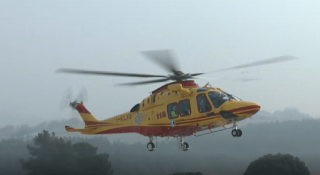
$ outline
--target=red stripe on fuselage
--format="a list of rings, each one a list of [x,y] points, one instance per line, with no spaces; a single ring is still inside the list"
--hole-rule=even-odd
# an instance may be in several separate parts
[[[260,110],[258,109],[254,109],[256,110],[252,110],[238,113],[239,114],[243,114],[247,113],[250,114],[254,114],[258,112]]]
[[[206,116],[201,116],[191,119],[180,120],[176,120],[176,124],[178,125],[180,124],[184,124],[196,122],[210,120],[214,118],[218,118],[223,117],[218,113],[214,115],[216,117],[210,116],[212,117]],[[259,111],[260,108],[260,106],[255,105],[251,105],[253,106],[250,106],[238,108],[229,111],[237,112],[238,111],[243,111],[245,112],[236,113],[238,114],[251,113],[249,114],[253,113],[253,114]],[[150,124],[155,126],[157,125],[161,126],[162,125],[170,125],[170,123],[160,123],[156,124]],[[248,111],[244,111],[244,110],[253,109],[255,108],[259,108],[259,109],[252,110]]]
[[[260,106],[256,105],[250,105],[252,106],[248,106],[234,109],[230,110],[231,112],[235,112],[243,110],[251,109],[255,108],[259,108],[260,110]]]
[[[235,112],[243,110],[251,109],[256,108],[260,108],[260,106],[256,105],[250,105],[252,106],[248,106],[234,109],[230,110],[231,112]],[[175,121],[177,122],[181,121],[194,120],[202,118],[209,117],[207,116],[200,116],[195,118],[189,119],[179,119]],[[218,113],[214,115],[219,115]]]
[[[89,128],[103,127],[117,126],[122,125],[120,124],[97,124],[93,125],[87,125],[84,127]]]
[[[199,119],[190,121],[187,121],[183,122],[185,121],[176,122],[176,125],[186,124],[191,123],[203,121],[209,120],[222,117],[221,115],[217,114],[216,113],[216,117],[210,116],[212,117],[204,116],[207,118],[203,119]],[[152,124],[150,125],[157,126],[163,126],[170,125],[170,123],[162,123],[160,124]]]
[[[90,125],[103,124],[112,124],[114,123],[105,122],[101,122],[97,121],[99,122],[95,121],[84,121],[86,125]]]
[[[85,123],[85,125],[89,125],[102,124],[101,122],[89,121],[84,121]]]
[[[155,126],[133,126],[121,127],[107,130],[96,133],[98,134],[102,134],[123,133],[127,133],[134,132],[147,136],[165,136],[186,135],[191,135],[195,133],[198,129],[200,127],[196,126],[179,126],[171,127],[170,124],[166,124],[162,123],[164,124],[152,124]],[[192,121],[182,122],[177,123],[177,125],[191,123],[209,120],[222,117],[221,115],[217,114],[216,115],[218,116],[214,117],[209,117],[204,119],[200,119]],[[253,109],[255,110],[246,111],[238,113],[239,114],[249,113],[249,114],[258,112],[260,110],[258,109]],[[157,126],[159,125],[168,125],[166,126]],[[197,118],[204,117],[202,116],[201,116]],[[211,129],[214,128],[213,126]]]
[[[177,125],[179,124],[183,124],[197,122],[209,120],[216,118],[218,118],[223,117],[219,114],[215,114],[216,117],[210,117],[203,119],[196,120],[185,122],[180,122],[182,123],[178,122],[177,121]],[[249,114],[253,114],[259,111],[260,110],[255,109],[255,110],[246,111],[238,113],[236,114],[244,114],[248,113]]]
[[[196,126],[180,126],[170,127],[172,126],[166,127],[159,127],[141,126],[127,126],[129,127],[124,127],[111,129],[99,132],[96,134],[104,134],[121,133],[125,133],[134,132],[147,136],[156,136],[154,135],[161,136],[171,136],[179,134],[180,135],[191,135],[196,131],[198,127]]]

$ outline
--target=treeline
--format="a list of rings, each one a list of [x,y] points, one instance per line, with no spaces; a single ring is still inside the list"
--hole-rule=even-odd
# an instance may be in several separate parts
[[[65,131],[65,125],[70,125],[76,127],[84,127],[84,122],[77,118],[69,118],[71,119],[62,120],[60,121],[56,120],[48,122],[44,122],[36,125],[35,126],[23,125],[16,126],[10,125],[5,126],[0,128],[0,140],[5,139],[13,139],[11,138],[30,140],[40,132],[44,130],[48,130],[49,131],[54,132],[60,136],[70,136],[79,135],[81,134],[74,133],[72,134]]]
[[[298,157],[305,162],[311,173],[315,174],[320,171],[318,163],[320,162],[320,141],[318,138],[320,131],[318,127],[320,124],[320,119],[307,119],[309,120],[296,121],[276,122],[256,124],[250,124],[241,128],[243,132],[242,137],[238,138],[232,137],[229,130],[199,137],[190,136],[185,139],[190,145],[191,149],[186,152],[179,150],[177,141],[173,137],[166,141],[166,138],[157,138],[157,149],[152,152],[147,151],[146,146],[148,138],[135,134],[130,135],[131,138],[137,138],[145,141],[129,144],[116,141],[111,143],[108,139],[109,135],[103,136],[90,136],[62,137],[66,140],[70,140],[73,143],[86,142],[98,148],[97,152],[110,154],[109,158],[115,175],[157,174],[165,175],[177,172],[201,172],[206,175],[217,174],[221,175],[228,174],[243,174],[251,162],[266,154],[287,153]],[[28,151],[26,147],[29,144],[33,144],[31,140],[32,139],[16,138],[4,139],[0,141],[0,167],[1,171],[8,175],[13,174],[17,175],[25,173],[20,164],[18,159],[25,159],[29,157]],[[49,132],[53,132],[48,129]]]

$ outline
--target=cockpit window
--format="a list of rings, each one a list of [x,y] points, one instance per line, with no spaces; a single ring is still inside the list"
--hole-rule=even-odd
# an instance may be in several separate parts
[[[200,88],[196,91],[199,92],[208,91],[208,89],[206,88]]]
[[[230,97],[226,94],[222,92],[218,91],[210,91],[208,94],[209,97],[211,101],[215,108],[219,108],[223,103],[231,99],[230,98]]]
[[[198,108],[200,112],[204,112],[211,111],[212,108],[205,94],[200,94],[197,96]]]

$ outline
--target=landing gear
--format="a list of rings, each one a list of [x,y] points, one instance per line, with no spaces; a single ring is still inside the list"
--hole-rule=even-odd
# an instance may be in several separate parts
[[[155,148],[155,144],[151,141],[153,141],[153,137],[151,135],[149,138],[150,141],[147,145],[148,152],[149,151],[153,151]]]
[[[240,129],[236,130],[238,131],[238,137],[241,137],[242,135],[242,130]]]
[[[237,121],[236,120],[232,120],[233,124],[233,127],[235,127],[235,129],[233,129],[231,133],[233,137],[241,137],[242,135],[242,131],[241,130],[237,128]]]
[[[181,150],[186,151],[189,149],[189,144],[186,142],[184,142],[184,136],[178,136],[177,139],[179,147]],[[150,140],[148,144],[147,143],[147,147],[148,151],[152,151],[156,149],[157,147],[157,137],[155,137],[156,139],[154,144],[153,141],[153,136],[149,136],[149,140]]]
[[[189,144],[186,142],[184,142],[181,147],[182,147],[183,152],[184,151],[187,151],[189,148]]]
[[[233,129],[231,133],[233,137],[241,137],[242,135],[242,131],[239,129]]]
[[[180,136],[182,137],[178,137],[179,147],[181,150],[186,151],[189,149],[189,144],[186,142],[184,142],[184,137]]]
[[[153,151],[155,147],[155,146],[153,142],[149,142],[147,145],[148,152],[149,151]]]

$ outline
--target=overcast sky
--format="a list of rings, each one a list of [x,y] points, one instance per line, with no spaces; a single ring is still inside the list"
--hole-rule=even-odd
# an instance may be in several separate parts
[[[88,1],[82,0],[65,1],[51,0],[0,0],[0,78],[1,82],[0,91],[1,126],[9,124],[36,123],[47,120],[68,118],[66,111],[62,113],[59,108],[63,93],[70,87],[85,87],[89,95],[88,109],[101,120],[129,110],[134,105],[150,94],[148,93],[162,85],[162,83],[129,88],[113,86],[117,83],[142,80],[137,78],[128,78],[56,74],[55,70],[61,67],[141,73],[166,74],[168,73],[142,56],[139,52],[144,50],[173,49],[179,58],[181,69],[185,72],[206,72],[283,55],[292,55],[301,59],[267,66],[205,75],[212,78],[223,78],[220,80],[195,80],[201,87],[208,81],[214,86],[219,87],[243,99],[259,102],[263,109],[271,112],[289,107],[296,107],[301,111],[316,116],[320,114],[318,103],[320,85],[319,81],[320,49],[320,1],[273,0],[265,1],[234,0],[214,1],[163,0],[159,1],[141,0]],[[262,80],[247,82],[232,81],[236,78],[258,78]],[[240,71],[249,71],[243,75]]]

